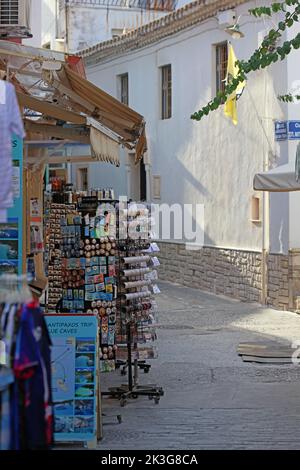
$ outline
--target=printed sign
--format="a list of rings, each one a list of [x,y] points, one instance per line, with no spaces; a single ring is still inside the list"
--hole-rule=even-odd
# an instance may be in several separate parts
[[[18,160],[13,160],[12,177],[12,186],[13,198],[16,199],[20,198],[21,182],[20,163],[20,161]]]
[[[97,330],[98,326],[96,317],[92,316],[66,315],[49,315],[45,317],[53,345],[51,358],[52,370],[52,391],[53,395],[55,424],[54,435],[56,441],[90,441],[95,438],[97,429],[96,404],[97,390]]]
[[[275,127],[275,140],[278,141],[282,141],[287,140],[288,136],[287,123],[287,121],[275,121],[274,125]]]
[[[41,209],[40,204],[38,198],[31,198],[30,201],[30,217],[34,219],[36,219],[37,218],[40,223],[41,219]]]
[[[289,140],[300,140],[300,121],[292,120],[288,122],[288,136]]]
[[[22,225],[23,221],[22,216],[23,212],[22,207],[22,176],[23,146],[23,140],[15,136],[12,141],[12,156],[13,160],[12,187],[14,200],[13,201],[14,205],[8,211],[8,218],[6,223],[4,222],[0,224],[0,275],[3,273],[7,273],[22,274]]]

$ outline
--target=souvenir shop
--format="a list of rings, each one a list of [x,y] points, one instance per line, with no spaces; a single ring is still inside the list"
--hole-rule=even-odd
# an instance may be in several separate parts
[[[0,193],[0,449],[49,449],[54,442],[85,442],[92,448],[103,435],[101,399],[106,396],[116,398],[123,407],[131,397],[148,396],[157,404],[164,392],[159,385],[143,386],[138,379],[139,371],[148,372],[151,366],[148,361],[156,357],[155,343],[157,306],[153,295],[160,292],[157,285],[158,247],[155,242],[149,206],[117,201],[112,188],[77,191],[68,180],[46,179],[47,163],[54,162],[105,161],[119,166],[119,145],[135,151],[137,163],[146,150],[145,125],[142,117],[88,82],[83,75],[79,63],[65,63],[65,58],[51,56],[52,51],[42,53],[48,56],[41,59],[32,48],[6,43],[7,55],[19,71],[0,80],[5,96],[13,95],[0,106],[11,119],[6,138],[13,143],[5,156],[7,163],[6,177],[10,185],[6,193]],[[90,144],[91,155],[61,157],[51,150],[57,145],[61,148],[80,142]],[[115,368],[120,370],[120,386],[101,390],[101,373],[116,373]],[[43,87],[36,90],[36,74],[39,69],[44,82]]]

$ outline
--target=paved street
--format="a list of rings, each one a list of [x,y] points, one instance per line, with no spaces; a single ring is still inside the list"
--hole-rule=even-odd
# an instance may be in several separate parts
[[[131,401],[125,408],[121,408],[116,400],[109,400],[110,407],[103,406],[108,415],[104,419],[104,438],[99,445],[100,449],[290,449],[300,449],[300,367],[292,365],[264,365],[244,363],[236,353],[236,347],[240,341],[260,341],[265,338],[290,344],[291,340],[300,339],[300,315],[263,308],[256,304],[247,304],[184,287],[164,282],[161,286],[162,293],[157,297],[160,309],[158,337],[159,358],[152,362],[152,369],[148,375],[141,373],[139,382],[160,384],[166,391],[158,406],[146,398]],[[103,390],[109,385],[123,383],[125,379],[117,373],[102,375]],[[112,415],[122,412],[123,424],[118,424]]]

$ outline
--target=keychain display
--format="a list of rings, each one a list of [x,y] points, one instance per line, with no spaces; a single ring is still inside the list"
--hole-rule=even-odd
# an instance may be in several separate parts
[[[115,237],[115,215],[113,206],[106,201],[114,194],[111,190],[105,193],[105,202],[97,199],[103,192],[97,189],[96,198],[94,193],[89,197],[72,193],[57,195],[45,194],[45,215],[46,219],[45,232],[46,249],[45,258],[49,280],[48,297],[48,311],[60,313],[90,314],[98,316],[100,328],[100,370],[105,371],[115,370],[116,349],[116,334],[115,329],[117,313],[117,296],[116,265],[117,245]],[[53,199],[67,202],[63,203],[53,203]]]
[[[80,246],[80,254],[85,260],[85,310],[99,317],[100,325],[100,370],[103,372],[109,372],[115,369],[116,351],[117,351],[115,325],[116,327],[117,303],[116,261],[117,247],[115,236],[115,217],[114,208],[106,203],[99,201],[99,204],[94,214],[90,213],[86,213],[83,218],[83,228],[82,226],[83,237]]]
[[[76,214],[74,205],[58,204],[52,202],[49,196],[45,198],[45,265],[48,276],[48,298],[47,307],[48,311],[56,311],[57,305],[61,302],[63,295],[63,278],[62,257],[65,238],[62,233],[62,229],[61,220],[66,220]]]

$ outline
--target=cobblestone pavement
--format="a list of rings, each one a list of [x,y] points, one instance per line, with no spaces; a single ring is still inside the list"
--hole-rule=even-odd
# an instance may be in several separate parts
[[[97,448],[101,449],[286,449],[300,449],[300,365],[264,365],[244,363],[235,351],[239,341],[260,341],[265,338],[291,344],[292,340],[300,339],[300,316],[294,313],[277,311],[254,304],[243,303],[174,284],[163,282],[161,286],[162,293],[157,297],[160,309],[158,336],[159,359],[153,361],[150,373],[140,375],[140,383],[157,383],[165,389],[165,395],[157,406],[145,397],[130,401],[126,407],[121,408],[117,400],[104,399],[104,437]],[[102,389],[125,382],[118,371],[114,373],[102,375]],[[118,424],[114,416],[121,413],[123,418],[122,424]]]

